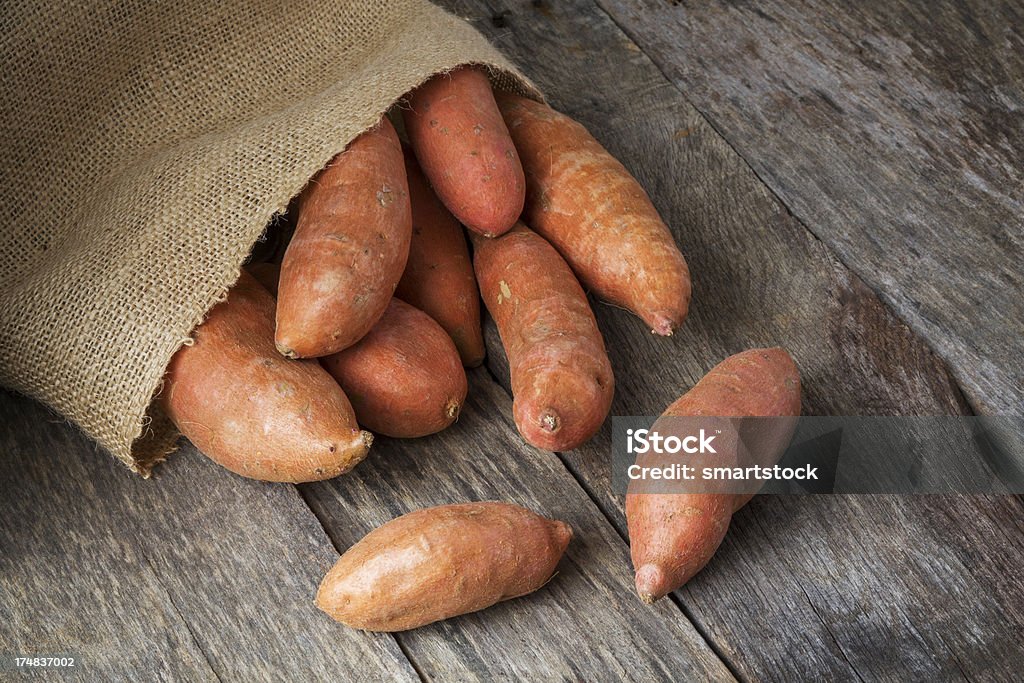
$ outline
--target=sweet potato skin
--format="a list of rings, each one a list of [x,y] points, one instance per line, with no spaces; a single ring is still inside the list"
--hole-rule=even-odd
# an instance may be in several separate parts
[[[476,367],[483,361],[485,350],[482,333],[479,294],[465,237],[462,228],[433,192],[410,150],[406,149],[405,161],[412,209],[412,238],[407,265],[395,292],[396,296],[428,314],[446,330],[453,340],[466,367]]]
[[[293,361],[282,358],[273,346],[274,304],[272,296],[248,273],[243,273],[226,300],[215,306],[194,333],[194,344],[180,348],[169,365],[161,398],[164,408],[179,430],[202,452],[222,466],[242,476],[269,481],[304,482],[332,478],[351,469],[365,457],[373,436],[359,429],[353,410],[343,391],[315,361]]]
[[[510,364],[514,420],[524,439],[536,447],[552,451],[571,450],[587,440],[600,428],[609,411],[614,390],[614,378],[603,340],[586,296],[569,267],[550,244],[519,222],[512,231],[496,239],[475,238],[474,266],[485,304],[496,323]]]
[[[468,382],[452,340],[429,315],[394,297],[383,316],[359,342],[343,351],[321,358],[320,362],[347,394],[359,423],[377,433],[398,438],[416,438],[440,431],[457,420],[468,389]],[[275,264],[262,263],[246,267],[272,294],[276,292],[279,270]]]
[[[467,393],[467,378],[454,343],[441,326],[425,313],[394,297],[383,316],[359,342],[341,352],[322,358],[321,362],[349,396],[360,424],[376,433],[399,438],[413,438],[435,433],[449,426],[457,419]]]
[[[669,335],[685,320],[691,296],[690,274],[685,260],[643,188],[629,172],[597,142],[581,124],[541,103],[508,93],[497,93],[497,100],[524,168],[528,188],[523,220],[554,246],[569,263],[585,287],[604,300],[632,311],[647,323],[655,334]]]
[[[421,167],[439,197],[457,219],[470,229],[487,236],[500,235],[510,229],[521,214],[525,196],[525,179],[517,152],[496,104],[486,73],[479,67],[461,67],[434,77],[410,93],[403,119],[410,142]]]
[[[564,522],[548,519],[519,506],[498,502],[482,502],[431,507],[403,515],[374,530],[346,551],[321,582],[315,604],[334,619],[354,628],[376,631],[403,631],[488,607],[498,602],[525,595],[538,589],[550,579],[571,538],[573,530]]]
[[[297,227],[282,262],[278,296],[276,343],[279,351],[287,357],[318,357],[339,351],[358,341],[383,314],[405,267],[411,236],[411,211],[400,142],[390,122],[384,117],[378,126],[360,135],[310,182],[299,198]]]
[[[706,565],[722,542],[734,512],[750,499],[752,495],[705,493],[627,493],[625,507],[637,592],[644,602],[651,603],[683,585]],[[780,348],[749,350],[729,357],[716,366],[688,392],[667,408],[662,416],[755,417],[786,416],[797,417],[800,413],[800,379],[797,367],[787,352]],[[771,435],[765,451],[757,458],[763,465],[777,460],[792,435],[786,434]],[[720,448],[719,457],[727,460],[732,454]],[[778,426],[785,432],[786,422]],[[734,439],[730,450],[736,451]],[[659,430],[658,423],[651,429]]]

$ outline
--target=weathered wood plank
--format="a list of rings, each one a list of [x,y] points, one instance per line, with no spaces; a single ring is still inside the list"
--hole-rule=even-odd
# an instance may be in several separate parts
[[[457,502],[494,499],[517,503],[572,524],[574,537],[554,579],[533,595],[498,604],[490,609],[395,635],[426,678],[445,680],[492,680],[499,677],[512,679],[601,680],[611,677],[639,680],[725,680],[733,678],[689,622],[670,602],[648,609],[633,597],[627,546],[554,454],[543,453],[523,444],[511,423],[511,398],[481,369],[471,372],[470,396],[457,424],[437,435],[415,440],[378,439],[371,456],[346,477],[299,487],[338,547],[343,550],[372,529],[394,517],[422,507]]]
[[[788,639],[790,651],[772,648],[766,654],[775,679],[782,680],[813,676],[815,671],[798,654],[813,649],[800,632],[780,634],[794,608],[779,596],[804,601],[796,610],[809,608],[834,640],[833,646],[862,677],[898,680],[1010,680],[1024,665],[1024,588],[1014,575],[1024,555],[1024,536],[1014,527],[1022,512],[1018,501],[1012,497],[877,496],[758,497],[736,519],[715,563],[722,580],[705,573],[680,592],[681,598],[696,609],[745,614],[747,618],[730,624],[724,642],[746,643],[764,638],[765,622],[772,636]],[[757,592],[769,596],[753,609],[739,603],[745,596],[721,591],[723,584],[755,583]],[[713,629],[722,621],[712,618]]]
[[[684,329],[670,340],[653,338],[636,319],[611,306],[595,305],[618,379],[614,414],[658,413],[724,356],[752,346],[779,344],[791,350],[803,374],[807,414],[955,414],[969,411],[940,360],[854,275],[794,219],[749,168],[640,51],[607,19],[584,2],[507,2],[492,8],[469,2],[447,3],[473,20],[543,88],[554,105],[585,123],[644,183],[685,250],[695,277],[694,309]],[[682,606],[738,673],[752,679],[938,677],[1005,675],[1023,663],[1014,639],[1024,621],[1024,587],[1001,574],[1007,565],[1024,561],[1024,549],[1012,532],[1022,507],[1017,499],[877,497],[760,498],[741,512],[714,563],[676,596]],[[610,441],[607,427],[588,447],[561,456],[624,535],[621,498],[610,493]],[[490,369],[508,386],[506,365],[493,324],[487,330]]]
[[[787,0],[760,2],[663,2],[659,0],[597,0],[736,149],[794,214],[894,308],[946,361],[977,413],[1024,415],[1024,162],[1024,6],[1014,0],[894,0],[846,3]]]
[[[0,655],[75,653],[81,662],[68,674],[72,680],[335,680],[369,671],[394,680],[420,680],[392,637],[351,631],[325,618],[312,604],[318,582],[337,556],[329,540],[293,486],[261,484],[229,474],[187,445],[148,481],[128,473],[71,426],[31,400],[0,391]]]

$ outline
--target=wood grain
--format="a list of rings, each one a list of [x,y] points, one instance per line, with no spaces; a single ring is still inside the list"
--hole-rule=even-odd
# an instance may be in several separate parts
[[[557,107],[583,122],[643,182],[685,251],[694,276],[694,307],[682,331],[669,340],[654,338],[628,313],[597,303],[595,307],[616,373],[617,395],[612,414],[657,414],[723,357],[752,346],[781,344],[795,356],[804,380],[806,414],[962,414],[970,411],[939,358],[857,277],[795,219],[744,162],[629,39],[585,2],[516,2],[485,10],[474,3],[452,3],[521,65]],[[1024,587],[991,567],[1023,560],[1019,539],[1009,542],[1022,508],[1017,499],[1016,498],[764,497],[740,513],[716,560],[675,598],[739,676],[752,679],[938,677],[1005,676],[1024,660],[1013,639],[1024,623]],[[610,494],[610,441],[607,426],[592,443],[561,458],[625,536],[620,497]],[[507,388],[507,368],[493,324],[486,326],[490,368]],[[966,578],[964,557],[976,557]],[[1003,659],[984,656],[989,649]]]
[[[780,637],[784,642],[763,652],[768,679],[785,680],[816,677],[815,659],[823,655],[845,660],[856,675],[866,679],[919,680],[1011,680],[1024,662],[1024,586],[1012,576],[1024,555],[1024,536],[1017,525],[1022,513],[1018,501],[1011,497],[924,496],[774,496],[757,498],[737,516],[711,570],[720,575],[702,574],[680,591],[681,599],[709,617],[712,637],[733,647],[742,658],[750,657],[750,644]],[[810,644],[802,630],[816,621],[832,642]],[[743,593],[723,590],[723,585],[750,585]],[[730,613],[726,632],[717,632],[724,620],[715,614]],[[749,595],[765,595],[753,607],[746,602]]]
[[[1024,415],[1024,162],[1024,6],[1014,0],[875,0],[853,3],[788,0],[759,2],[627,0],[597,0],[751,166],[788,209],[890,305],[947,363],[977,413]]]
[[[265,484],[242,479],[213,464],[188,444],[148,481],[130,474],[70,425],[31,400],[0,391],[0,655],[5,657],[59,653],[76,653],[81,664],[66,672],[72,680],[337,680],[338,672],[372,671],[391,680],[420,680],[392,637],[351,631],[328,619],[312,605],[317,585],[336,557],[331,543],[293,486]]]
[[[633,596],[627,545],[554,454],[541,452],[522,443],[511,420],[511,398],[482,368],[470,371],[470,393],[457,424],[437,435],[414,440],[377,439],[373,455],[346,477],[299,487],[341,551],[374,528],[399,515],[430,505],[483,500],[504,500],[570,523],[575,533],[555,578],[534,594],[395,636],[425,678],[445,680],[542,679],[567,680],[602,680],[610,676],[638,680],[730,680],[732,676],[681,612],[668,602],[647,609]]]

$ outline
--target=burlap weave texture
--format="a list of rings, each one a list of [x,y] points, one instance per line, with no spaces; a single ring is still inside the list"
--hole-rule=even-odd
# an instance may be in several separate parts
[[[421,0],[335,0],[198,2],[194,0],[140,0],[55,3],[38,0],[5,0],[0,19],[3,78],[0,84],[0,127],[4,148],[0,189],[7,214],[0,235],[0,382],[50,405],[136,471],[145,474],[173,447],[176,434],[158,410],[149,410],[169,359],[237,277],[240,266],[268,222],[328,160],[407,91],[431,75],[464,63],[485,63],[511,87],[532,88],[469,24]]]

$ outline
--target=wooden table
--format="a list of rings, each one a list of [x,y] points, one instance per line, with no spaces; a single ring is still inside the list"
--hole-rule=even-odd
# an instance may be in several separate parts
[[[413,441],[378,440],[369,459],[346,478],[298,487],[245,481],[210,464],[188,444],[147,482],[133,476],[41,405],[11,394],[0,394],[0,655],[73,653],[80,664],[63,677],[85,680],[470,679],[1012,680],[1024,669],[1024,512],[1019,497],[762,496],[740,512],[715,560],[684,588],[650,608],[633,595],[621,497],[611,494],[609,429],[579,451],[551,455],[523,446],[511,423],[507,368],[493,327],[488,329],[489,362],[471,374],[471,398],[457,426],[437,436]],[[670,339],[653,338],[636,319],[610,306],[595,305],[617,375],[615,414],[655,414],[724,356],[755,345],[783,345],[795,356],[804,378],[806,414],[1024,414],[1024,286],[1024,9],[1013,0],[826,2],[822,1],[446,0],[534,78],[556,107],[579,119],[638,176],[673,229],[695,276],[695,304],[684,330]],[[414,631],[395,635],[358,633],[331,622],[311,605],[316,586],[341,549],[393,516],[427,505],[499,497],[568,520],[577,532],[557,577],[535,595]]]

